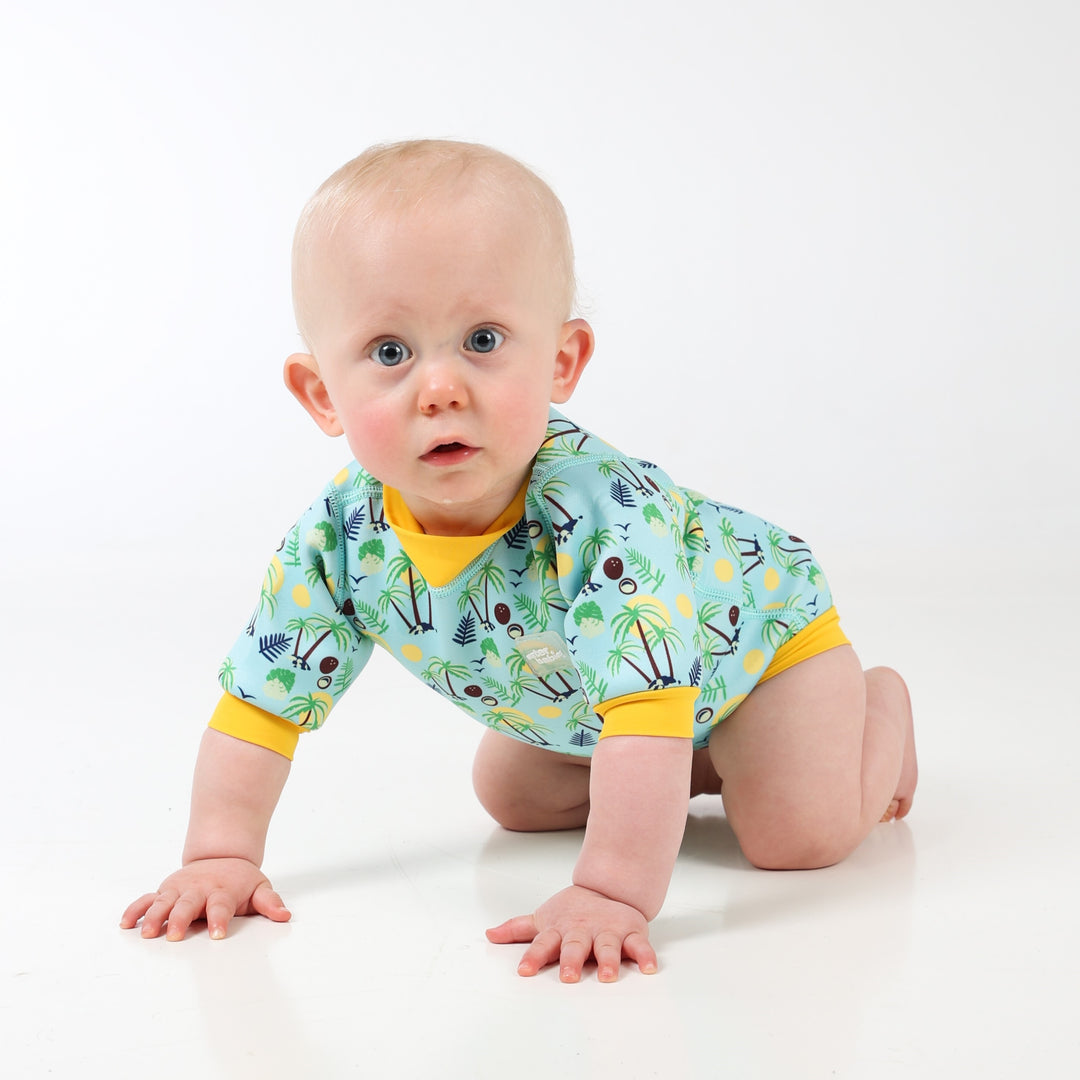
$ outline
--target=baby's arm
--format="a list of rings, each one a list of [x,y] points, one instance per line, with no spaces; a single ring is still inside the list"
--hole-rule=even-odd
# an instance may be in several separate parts
[[[518,916],[487,932],[495,943],[532,942],[517,970],[529,976],[558,959],[562,981],[576,982],[588,957],[595,954],[600,981],[615,981],[623,955],[637,962],[643,973],[656,971],[656,955],[648,941],[648,923],[661,909],[685,827],[689,800],[692,743],[690,739],[646,736],[616,736],[601,740],[592,757],[589,818],[583,847],[573,874],[574,885],[551,898],[532,915]]]
[[[260,913],[275,921],[287,921],[291,915],[260,869],[269,823],[289,773],[290,759],[270,750],[208,728],[204,734],[195,769],[188,832],[182,858],[183,868],[166,879],[156,893],[146,894],[126,908],[120,926],[131,929],[143,917],[142,936],[158,937],[167,920],[167,939],[182,940],[191,922],[205,915],[212,938],[223,938],[232,916]]]

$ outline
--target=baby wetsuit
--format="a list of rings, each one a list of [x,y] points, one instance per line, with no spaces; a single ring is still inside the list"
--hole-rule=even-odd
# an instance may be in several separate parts
[[[354,462],[343,468],[285,537],[267,571],[256,611],[220,668],[225,693],[210,726],[292,757],[299,731],[318,728],[363,667],[374,646],[382,647],[431,688],[492,730],[544,749],[588,757],[599,738],[619,734],[690,736],[698,748],[760,681],[807,657],[845,642],[823,573],[803,540],[761,519],[677,485],[655,465],[623,454],[552,409],[546,437],[518,497],[483,537],[434,537],[424,534],[397,492],[383,486]],[[418,740],[437,715],[398,720]]]

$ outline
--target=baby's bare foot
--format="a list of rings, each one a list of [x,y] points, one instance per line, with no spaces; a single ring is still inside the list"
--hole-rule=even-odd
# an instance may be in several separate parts
[[[918,770],[911,705],[906,686],[897,675],[896,680],[900,694],[897,704],[903,711],[903,720],[905,731],[905,744],[901,772],[895,794],[881,820],[887,822],[905,817],[910,812],[918,778]]]

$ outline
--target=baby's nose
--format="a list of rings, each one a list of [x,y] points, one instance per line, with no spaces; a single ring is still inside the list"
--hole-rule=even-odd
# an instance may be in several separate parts
[[[424,361],[419,398],[420,411],[426,413],[442,409],[462,408],[467,403],[467,394],[465,384],[464,372],[459,358],[445,355],[439,355]]]

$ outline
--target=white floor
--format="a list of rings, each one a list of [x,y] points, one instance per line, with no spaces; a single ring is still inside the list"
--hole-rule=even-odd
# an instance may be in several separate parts
[[[779,874],[755,871],[742,858],[717,800],[696,800],[667,904],[652,928],[663,970],[648,978],[626,966],[618,984],[563,986],[552,970],[526,981],[513,972],[519,949],[489,946],[482,929],[530,908],[567,882],[579,835],[508,835],[491,824],[472,798],[467,774],[479,730],[441,707],[426,751],[401,755],[387,731],[397,718],[439,702],[385,666],[369,673],[386,687],[367,718],[343,706],[323,732],[304,740],[272,833],[266,868],[295,913],[291,925],[241,919],[227,941],[210,943],[203,929],[177,945],[117,929],[121,908],[173,869],[185,822],[188,777],[199,732],[216,693],[211,674],[232,633],[219,605],[195,603],[185,622],[168,626],[151,591],[147,550],[114,550],[92,571],[93,550],[72,551],[63,581],[29,561],[5,587],[6,755],[0,932],[0,1072],[9,1077],[586,1077],[1073,1077],[1080,1074],[1078,908],[1077,709],[1072,684],[1076,642],[1043,612],[989,612],[977,587],[958,583],[947,560],[934,592],[911,593],[905,576],[853,565],[830,573],[866,663],[892,661],[907,674],[916,704],[923,781],[909,821],[879,828],[850,861],[826,871]],[[200,600],[214,567],[176,564],[191,597]],[[1016,633],[979,638],[992,615]],[[1061,624],[1079,597],[1063,590]]]

